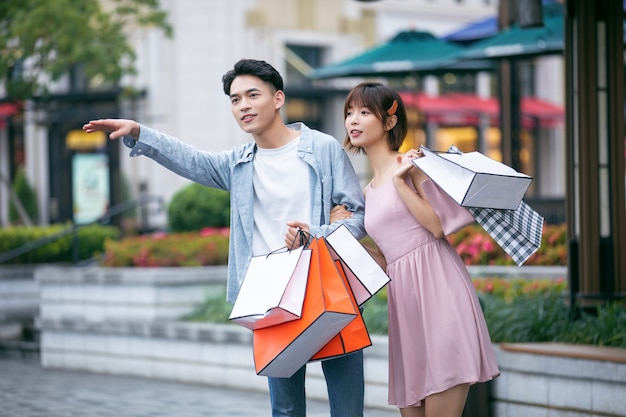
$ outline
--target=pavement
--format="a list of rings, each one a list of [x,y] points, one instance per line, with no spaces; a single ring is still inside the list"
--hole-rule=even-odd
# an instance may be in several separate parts
[[[42,368],[38,355],[19,356],[0,352],[0,417],[218,417],[238,416],[253,417],[271,417],[268,394],[264,393],[217,388],[205,385],[164,381],[133,377],[98,374],[81,371]],[[328,403],[321,401],[307,401],[307,417],[329,417]],[[364,417],[398,417],[400,412],[370,408],[365,410]]]

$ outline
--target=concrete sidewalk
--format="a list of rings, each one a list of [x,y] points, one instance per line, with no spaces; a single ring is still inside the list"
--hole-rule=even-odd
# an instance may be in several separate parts
[[[0,352],[0,417],[212,417],[240,416],[251,417],[269,417],[270,413],[268,395],[263,393],[222,389],[204,385],[181,383],[122,376],[115,376],[76,371],[46,369],[41,366],[38,356],[23,358],[15,356],[3,356]],[[307,417],[325,417],[329,416],[328,403],[310,400],[307,404]],[[377,409],[366,409],[364,417],[397,417],[399,412]]]

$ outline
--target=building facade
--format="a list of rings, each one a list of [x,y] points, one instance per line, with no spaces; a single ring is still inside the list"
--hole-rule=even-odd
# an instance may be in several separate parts
[[[287,101],[282,113],[287,122],[299,120],[333,135],[341,142],[345,136],[342,113],[344,94],[359,80],[351,78],[314,82],[305,77],[311,69],[345,59],[387,40],[402,30],[424,30],[440,37],[497,13],[498,0],[386,0],[375,2],[343,0],[163,0],[162,5],[175,32],[172,40],[155,30],[129,28],[128,35],[137,52],[137,75],[125,79],[119,89],[106,92],[91,92],[88,88],[79,94],[71,93],[71,78],[55,86],[56,94],[44,108],[25,103],[23,111],[11,117],[4,129],[0,127],[0,159],[3,177],[11,178],[19,164],[23,164],[28,177],[36,190],[40,209],[36,223],[45,224],[68,221],[89,222],[110,207],[143,193],[160,197],[167,203],[188,181],[173,174],[146,158],[130,158],[121,141],[111,141],[97,135],[86,137],[80,134],[81,125],[93,118],[126,117],[171,134],[203,150],[220,151],[250,140],[249,136],[241,131],[232,116],[228,99],[222,91],[221,77],[240,58],[264,59],[275,66],[284,76]],[[542,172],[541,191],[545,196],[564,196],[559,158],[562,151],[558,130],[545,130],[537,133],[541,138],[533,152],[554,154],[556,160],[543,159],[530,175]],[[533,75],[527,80],[536,95],[552,101],[563,101],[561,57],[547,57],[532,62]],[[0,226],[8,225],[9,188],[4,183],[0,188]],[[474,81],[475,93],[494,94],[491,75],[481,74]],[[444,78],[426,77],[421,86],[435,95],[445,89]],[[149,211],[148,228],[166,228],[165,211]],[[353,164],[364,185],[370,174],[365,158],[353,156]],[[141,93],[132,99],[120,100],[121,93],[126,86]],[[446,126],[439,126],[444,136]]]

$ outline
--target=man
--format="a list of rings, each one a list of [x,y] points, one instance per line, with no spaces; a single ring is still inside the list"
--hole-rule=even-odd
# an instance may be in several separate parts
[[[347,155],[336,139],[299,123],[285,126],[279,112],[285,101],[282,76],[265,61],[245,59],[239,61],[222,78],[224,93],[230,97],[232,112],[241,129],[251,134],[254,142],[222,152],[203,152],[172,137],[131,120],[109,119],[90,121],[82,127],[87,132],[101,131],[110,132],[110,139],[123,138],[125,144],[131,148],[131,156],[145,155],[177,174],[203,185],[230,191],[231,203],[231,229],[227,289],[227,302],[234,303],[251,257],[268,253],[284,246],[298,246],[298,228],[316,236],[325,236],[343,223],[358,240],[364,235],[363,221],[364,203],[360,185]],[[333,417],[358,417],[363,415],[364,384],[362,350],[352,354],[322,362]],[[268,378],[273,417],[306,417],[305,386],[305,365],[290,378]],[[330,225],[330,209],[337,205],[344,205],[352,214]]]

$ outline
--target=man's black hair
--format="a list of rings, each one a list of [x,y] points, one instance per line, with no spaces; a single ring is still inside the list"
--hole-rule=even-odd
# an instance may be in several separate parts
[[[254,76],[271,85],[276,91],[283,90],[283,79],[276,69],[265,61],[250,59],[241,59],[234,65],[233,69],[229,70],[222,78],[224,93],[229,96],[232,83],[236,76],[247,75]]]

